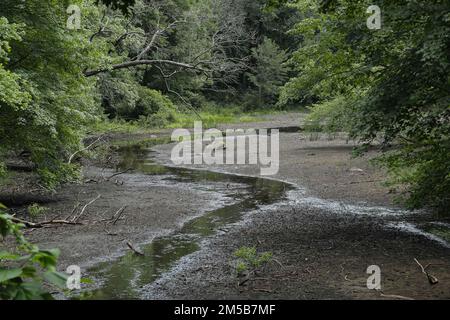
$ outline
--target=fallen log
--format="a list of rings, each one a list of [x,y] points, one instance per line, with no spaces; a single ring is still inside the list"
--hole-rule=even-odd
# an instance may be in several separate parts
[[[36,193],[37,194],[25,193],[6,193],[0,195],[0,202],[4,204],[5,206],[10,207],[14,207],[30,205],[35,203],[40,204],[44,204],[56,202],[61,200],[61,198],[55,195],[47,194],[49,195]]]
[[[12,217],[12,219],[11,219],[13,222],[23,224],[25,227],[35,229],[48,227],[54,225],[83,225],[81,224],[83,223],[64,220],[52,220],[40,222],[32,222],[21,219],[20,218]]]

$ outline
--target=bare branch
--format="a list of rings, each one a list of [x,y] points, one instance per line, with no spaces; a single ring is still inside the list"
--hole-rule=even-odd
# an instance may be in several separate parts
[[[72,221],[64,220],[58,220],[54,219],[49,221],[37,222],[32,222],[13,217],[11,220],[16,223],[18,223],[22,224],[27,228],[35,229],[48,227],[52,225],[82,225],[82,223]]]
[[[102,196],[99,193],[98,196],[86,204],[84,206],[79,214],[73,218],[71,222],[78,222],[78,221],[84,213],[88,206],[92,204]]]
[[[93,142],[86,147],[82,149],[77,151],[70,156],[68,162],[68,164],[70,164],[75,156],[80,153],[89,149],[90,148],[100,140],[104,135],[102,134]]]
[[[114,65],[112,67],[103,69],[85,71],[84,74],[87,77],[93,76],[102,73],[113,70],[128,68],[135,66],[144,65],[164,64],[176,66],[186,69],[194,70],[199,71],[206,72],[210,71],[203,68],[186,63],[168,60],[137,60],[133,61],[130,61]]]

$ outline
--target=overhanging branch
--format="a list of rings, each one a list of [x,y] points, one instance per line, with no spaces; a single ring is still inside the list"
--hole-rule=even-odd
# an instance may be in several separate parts
[[[181,68],[186,69],[194,70],[202,72],[209,72],[209,71],[197,65],[193,65],[186,63],[168,60],[137,60],[133,61],[130,61],[118,64],[111,66],[113,67],[94,70],[88,70],[83,73],[87,77],[93,76],[102,73],[114,70],[122,69],[142,65],[146,65],[163,64],[176,66]]]

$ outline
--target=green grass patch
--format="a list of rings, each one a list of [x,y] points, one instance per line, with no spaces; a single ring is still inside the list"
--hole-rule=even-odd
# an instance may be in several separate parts
[[[203,125],[203,128],[214,128],[221,124],[259,122],[265,120],[264,116],[281,113],[283,111],[267,110],[248,113],[244,113],[239,107],[227,108],[222,108],[216,107],[214,108],[208,108],[199,112],[197,114],[193,112],[177,113],[173,121],[161,127],[154,127],[147,125],[142,121],[128,121],[117,119],[110,120],[106,119],[101,120],[93,124],[89,129],[89,131],[97,133],[125,133],[136,134],[155,133],[162,129],[188,128],[193,128],[195,121],[202,121]]]
[[[113,119],[114,120],[104,119],[93,124],[88,130],[97,133],[131,133],[135,134],[144,133],[153,133],[159,131],[154,128],[145,127],[141,125],[135,121],[129,121]]]
[[[220,124],[234,123],[255,122],[262,121],[261,117],[246,114],[242,115],[227,113],[229,114],[215,114],[207,112],[200,112],[199,115],[195,114],[181,114],[177,116],[176,122],[169,124],[166,128],[189,128],[193,127],[195,121],[202,121],[204,128],[212,128],[216,127]]]

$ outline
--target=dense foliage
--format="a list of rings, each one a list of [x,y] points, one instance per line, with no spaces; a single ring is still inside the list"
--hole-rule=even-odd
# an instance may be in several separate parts
[[[202,0],[194,1],[187,0],[153,1],[141,0],[125,1],[105,0],[99,1],[89,0],[21,1],[5,0],[0,3],[0,140],[0,164],[10,157],[27,154],[47,187],[54,187],[59,183],[77,178],[77,168],[67,162],[71,154],[81,149],[81,141],[86,127],[104,113],[110,118],[136,120],[147,126],[163,126],[174,120],[179,111],[197,109],[209,104],[207,100],[232,102],[237,93],[248,92],[248,108],[271,105],[276,101],[279,89],[286,79],[286,69],[283,64],[287,57],[284,50],[294,43],[294,38],[284,33],[297,16],[295,9],[282,7],[265,12],[265,1]],[[79,8],[79,27],[67,27],[76,20],[76,8]],[[1,164],[0,175],[6,168]]]
[[[353,137],[358,137],[363,143],[370,143],[377,139],[382,140],[382,146],[389,152],[382,159],[398,181],[409,185],[409,203],[412,207],[431,206],[444,211],[450,204],[450,96],[450,23],[449,2],[444,0],[430,0],[376,1],[382,12],[382,25],[380,30],[371,30],[365,24],[369,16],[366,12],[372,1],[338,0],[321,2],[305,0],[298,2],[293,6],[309,15],[291,31],[305,36],[304,45],[294,53],[291,62],[299,73],[284,87],[279,103],[286,103],[291,100],[322,102],[314,109],[337,130],[336,124],[344,129],[349,129]]]
[[[1,1],[0,8],[1,15],[0,22],[0,71],[2,75],[0,82],[0,108],[1,112],[0,123],[1,155],[13,151],[17,153],[25,151],[30,152],[32,161],[37,165],[37,169],[48,186],[52,186],[59,182],[73,178],[76,173],[65,161],[71,151],[79,148],[83,125],[89,122],[98,109],[93,81],[83,76],[83,67],[96,62],[98,53],[90,48],[87,33],[81,31],[75,33],[65,29],[67,1],[53,1],[49,2],[35,1],[7,1]]]
[[[0,299],[16,299],[20,300],[39,299],[53,299],[47,290],[53,286],[59,289],[66,289],[67,275],[56,271],[56,265],[59,254],[59,250],[41,250],[36,246],[27,241],[21,231],[21,225],[12,222],[11,217],[5,212],[5,208],[0,204],[0,237],[3,242],[7,236],[15,237],[16,246],[9,250],[0,250],[0,261],[2,265],[0,268]],[[2,266],[7,263],[7,267]],[[46,290],[44,285],[48,286]]]

